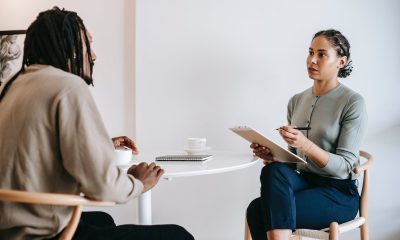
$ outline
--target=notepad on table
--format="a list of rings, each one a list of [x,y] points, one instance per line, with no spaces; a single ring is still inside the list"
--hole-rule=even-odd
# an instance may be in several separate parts
[[[212,157],[212,155],[163,155],[165,156],[160,156],[155,158],[156,161],[203,161],[210,160]]]

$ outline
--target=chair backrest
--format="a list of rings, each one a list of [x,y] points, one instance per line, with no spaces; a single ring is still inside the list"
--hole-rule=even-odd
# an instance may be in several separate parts
[[[363,180],[360,197],[361,195],[360,204],[360,216],[364,216],[363,217],[367,214],[366,210],[368,197],[369,174],[368,168],[369,168],[373,161],[373,157],[368,153],[364,151],[360,151],[360,156],[366,159],[367,160],[366,162],[361,164],[352,171],[355,173],[363,173]]]
[[[29,192],[17,190],[4,189],[0,189],[0,201],[7,201],[24,203],[33,204],[56,205],[70,206],[74,208],[73,213],[70,220],[68,224],[65,228],[59,239],[66,240],[72,239],[72,238],[78,225],[81,214],[82,208],[84,206],[97,206],[101,207],[106,206],[112,206],[116,204],[114,202],[96,201],[90,200],[81,196],[75,195],[66,194],[46,193],[41,193]]]
[[[369,176],[369,168],[373,162],[374,160],[372,156],[372,155],[367,152],[361,150],[360,152],[360,156],[366,159],[366,162],[365,162],[361,164],[352,171],[355,173],[362,173],[363,171],[363,180],[360,197],[359,216],[364,218],[365,219],[365,223],[364,224],[361,228],[361,239],[368,239],[368,213],[367,209],[368,207],[367,202],[368,204]]]

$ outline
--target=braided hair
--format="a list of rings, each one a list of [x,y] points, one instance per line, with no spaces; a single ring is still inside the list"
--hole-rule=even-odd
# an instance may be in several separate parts
[[[86,29],[81,18],[74,12],[56,7],[40,13],[36,19],[29,27],[26,32],[26,36],[24,44],[24,50],[21,69],[8,81],[0,95],[0,102],[20,73],[24,73],[27,66],[34,64],[43,64],[52,66],[79,76],[89,85],[93,85],[92,75],[93,69],[93,63],[89,41]],[[90,68],[90,74],[84,74],[84,54],[87,54]],[[83,52],[83,42],[86,47],[86,53]]]
[[[342,33],[338,31],[333,29],[328,29],[330,30],[325,30],[317,32],[314,36],[313,39],[319,36],[324,36],[331,44],[336,50],[338,56],[343,57],[343,56],[347,57],[347,61],[344,67],[341,68],[338,73],[338,77],[341,78],[345,78],[350,75],[353,69],[352,62],[352,60],[350,60],[350,44],[346,38]]]

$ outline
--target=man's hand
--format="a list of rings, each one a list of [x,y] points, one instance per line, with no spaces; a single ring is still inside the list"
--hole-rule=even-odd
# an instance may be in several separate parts
[[[138,150],[134,142],[134,141],[129,138],[125,136],[118,136],[120,137],[116,137],[112,138],[112,142],[113,142],[115,148],[121,148],[125,146],[130,148],[131,150],[132,148],[132,154],[136,155],[138,154]]]
[[[164,174],[164,170],[162,169],[154,163],[148,164],[144,162],[143,162],[138,165],[135,165],[131,166],[128,170],[128,174],[130,174],[141,181],[142,182],[144,186],[143,193],[149,190],[155,186],[159,180],[162,175]]]
[[[273,156],[269,148],[265,147],[255,143],[253,143],[249,147],[253,149],[253,153],[258,157],[264,160],[265,161],[263,161],[265,165],[269,164],[269,163],[273,162]]]

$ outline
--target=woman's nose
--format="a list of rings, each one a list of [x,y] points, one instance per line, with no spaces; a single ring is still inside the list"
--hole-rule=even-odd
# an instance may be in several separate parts
[[[309,64],[313,65],[317,64],[317,62],[316,57],[310,54],[307,56],[307,62],[306,60],[307,64]]]
[[[311,59],[311,63],[313,64],[317,64],[317,60],[315,56],[314,55]]]

